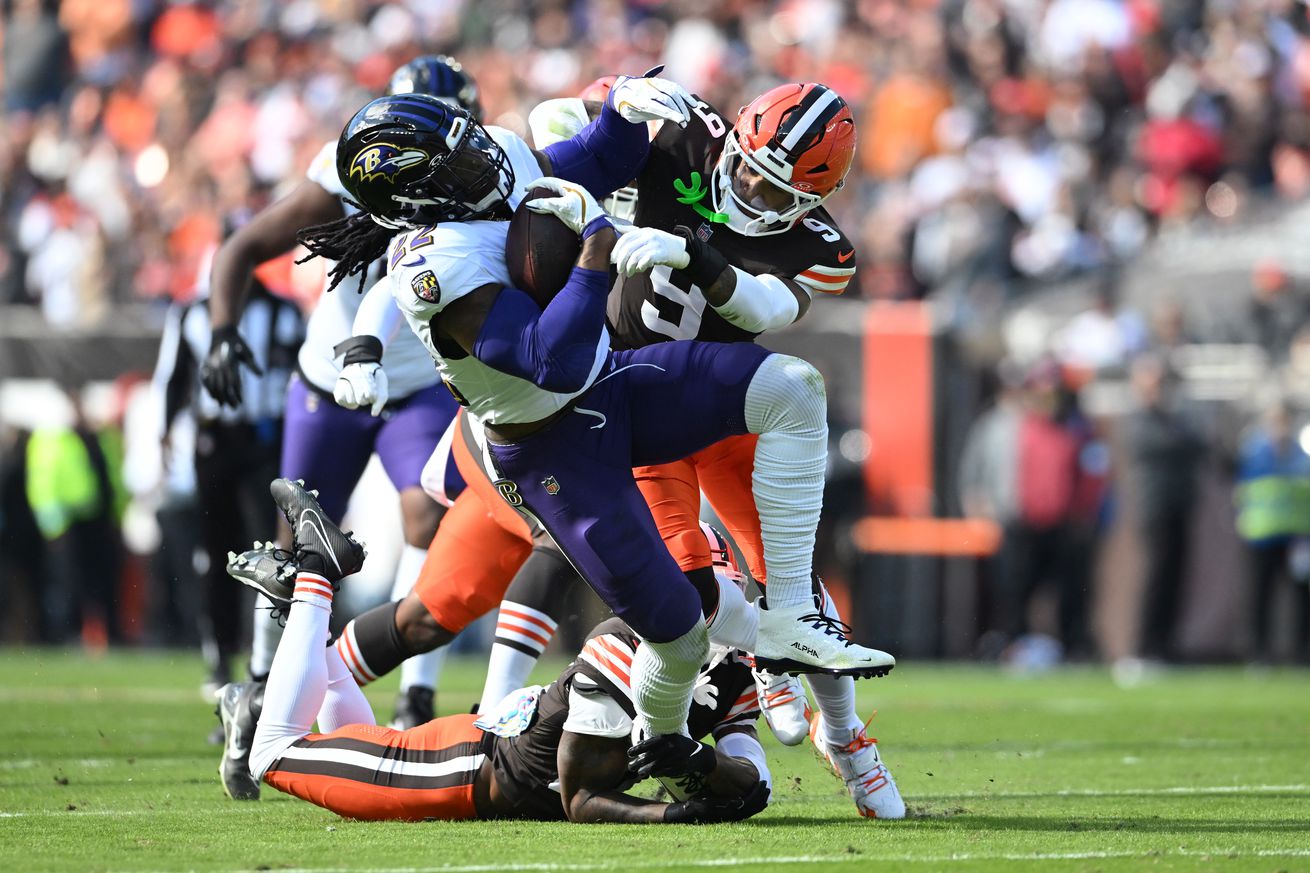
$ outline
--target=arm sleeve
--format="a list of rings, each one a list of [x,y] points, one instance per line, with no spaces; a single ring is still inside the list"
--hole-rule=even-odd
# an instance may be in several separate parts
[[[370,335],[378,338],[385,346],[395,335],[401,323],[401,314],[391,290],[391,280],[384,276],[367,291],[356,313],[352,327],[352,336]]]
[[[547,146],[544,151],[550,161],[553,175],[582,185],[599,200],[636,178],[644,166],[650,150],[650,142],[647,124],[626,122],[607,100],[598,117],[572,138]]]
[[[799,303],[792,289],[778,277],[770,274],[753,275],[733,266],[736,277],[736,287],[731,297],[723,304],[713,308],[729,322],[752,333],[759,333],[787,326],[795,321],[799,315]],[[810,294],[809,289],[802,286],[804,293]]]
[[[511,288],[504,288],[497,297],[482,326],[472,351],[479,360],[502,372],[528,380],[548,391],[568,394],[584,387],[596,361],[598,344],[604,340],[606,303],[609,280],[608,272],[575,268],[567,283],[543,312],[527,293]]]
[[[177,414],[189,405],[194,373],[195,362],[190,359],[190,351],[182,336],[182,321],[187,310],[186,306],[173,305],[168,311],[161,339],[159,354],[152,378],[152,394],[162,406],[160,410],[160,438],[166,437]]]
[[[767,764],[763,748],[756,737],[749,733],[739,732],[727,735],[717,741],[716,748],[726,755],[747,760],[756,768],[760,778],[771,791],[771,774]]]

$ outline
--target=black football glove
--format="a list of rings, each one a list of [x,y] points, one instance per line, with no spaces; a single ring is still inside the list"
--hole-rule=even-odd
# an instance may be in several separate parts
[[[263,375],[251,351],[242,338],[234,325],[213,328],[210,350],[201,368],[201,381],[206,390],[221,404],[239,408],[242,402],[240,364],[246,365],[257,375]]]
[[[654,735],[627,750],[629,773],[641,778],[656,776],[677,777],[692,774],[708,775],[717,767],[717,758],[714,748],[680,734]]]
[[[742,821],[758,813],[767,807],[770,793],[767,784],[760,780],[746,795],[735,798],[704,797],[668,804],[663,818],[666,823],[697,824],[709,824]]]

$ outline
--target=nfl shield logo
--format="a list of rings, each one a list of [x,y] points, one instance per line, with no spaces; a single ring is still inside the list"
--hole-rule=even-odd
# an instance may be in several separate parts
[[[547,476],[541,483],[548,496],[556,496],[560,490],[560,485],[554,476]]]
[[[713,234],[713,230],[708,223],[702,223],[697,230],[696,233],[697,238],[702,242],[708,242]]]

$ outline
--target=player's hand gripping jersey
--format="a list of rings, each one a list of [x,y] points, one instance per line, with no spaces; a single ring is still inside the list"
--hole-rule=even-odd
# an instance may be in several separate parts
[[[665,123],[652,143],[650,154],[637,182],[640,194],[634,223],[639,227],[652,227],[671,232],[681,224],[724,255],[730,265],[752,276],[773,276],[796,281],[806,293],[842,294],[856,269],[855,250],[823,207],[813,209],[786,231],[751,237],[727,227],[724,214],[714,210],[713,174],[732,125],[702,100],[697,102],[686,129]],[[663,265],[617,281],[609,299],[608,314],[616,348],[634,348],[666,340],[749,341],[759,334],[731,323],[708,305],[703,292],[684,272]]]
[[[394,238],[388,251],[388,270],[393,298],[414,332],[426,346],[446,384],[459,402],[484,424],[532,423],[549,417],[589,387],[600,371],[609,351],[608,335],[601,331],[591,371],[583,387],[570,393],[554,393],[522,378],[497,370],[432,332],[431,322],[452,302],[486,285],[512,286],[503,255],[509,222],[482,220],[444,223],[407,232]],[[488,126],[488,133],[504,150],[513,169],[515,184],[507,205],[515,209],[532,183],[544,176],[538,162],[529,146],[511,131]]]

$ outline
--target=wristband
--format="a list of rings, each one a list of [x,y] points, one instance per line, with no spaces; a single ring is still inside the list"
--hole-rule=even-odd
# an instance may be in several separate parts
[[[366,334],[352,337],[336,345],[333,349],[333,356],[338,357],[344,355],[343,364],[348,365],[360,363],[381,363],[383,351],[383,345],[380,339],[374,336]]]
[[[730,266],[726,258],[717,250],[702,240],[686,226],[680,225],[674,228],[674,233],[685,240],[689,264],[680,270],[693,280],[694,284],[703,289],[711,287]]]
[[[588,223],[584,228],[580,236],[582,240],[585,240],[595,233],[607,228],[614,228],[608,216],[602,214]]]

